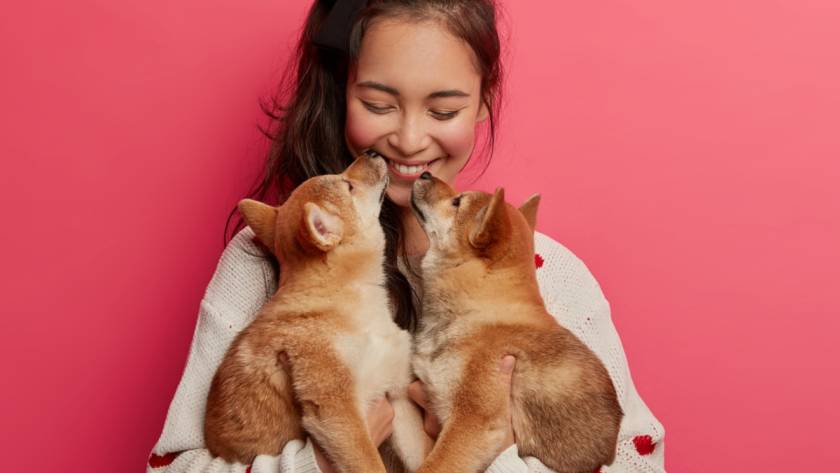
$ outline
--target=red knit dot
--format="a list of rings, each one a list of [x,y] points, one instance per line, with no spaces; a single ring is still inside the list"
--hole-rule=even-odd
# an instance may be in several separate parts
[[[161,456],[154,454],[151,455],[149,459],[149,465],[153,468],[159,468],[171,464],[174,460],[181,452],[171,452]]]
[[[633,440],[635,447],[637,451],[640,455],[647,455],[651,454],[654,450],[656,445],[652,440],[651,436],[647,435],[643,435],[641,436],[636,436]]]
[[[599,467],[595,469],[593,473],[601,473],[601,467]]]
[[[250,465],[248,465],[245,471],[245,473],[250,473],[251,471],[252,466]]]
[[[537,254],[535,254],[535,264],[536,268],[540,268],[543,266],[544,262],[544,260],[541,255]]]

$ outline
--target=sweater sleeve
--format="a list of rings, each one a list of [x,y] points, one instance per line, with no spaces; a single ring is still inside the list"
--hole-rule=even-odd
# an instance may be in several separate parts
[[[259,455],[251,465],[231,464],[212,456],[204,446],[203,429],[206,401],[212,379],[234,337],[253,320],[257,313],[276,289],[274,271],[260,247],[253,242],[254,234],[247,226],[235,236],[225,249],[200,304],[198,319],[185,368],[168,411],[161,436],[152,450],[146,473],[197,473],[202,472],[229,473],[319,473],[311,441],[290,441],[278,456]]]
[[[611,377],[624,413],[620,428],[615,460],[611,465],[600,467],[600,473],[664,473],[664,428],[653,415],[639,395],[633,383],[622,344],[611,319],[610,307],[597,282],[583,262],[561,244],[537,232],[535,262],[540,289],[548,310],[558,322],[579,337],[603,362]],[[552,472],[534,457],[519,458],[515,444],[497,457],[486,471],[492,473]]]

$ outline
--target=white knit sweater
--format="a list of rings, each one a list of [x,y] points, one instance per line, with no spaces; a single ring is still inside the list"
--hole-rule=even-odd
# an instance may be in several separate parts
[[[231,464],[211,456],[204,446],[203,421],[206,400],[212,378],[233,338],[254,318],[261,307],[276,290],[276,276],[270,262],[254,242],[252,229],[245,227],[232,240],[224,251],[200,305],[198,320],[185,369],[168,412],[161,436],[153,449],[146,473],[250,472],[255,473],[319,473],[310,441],[290,441],[278,456],[260,455],[252,465]],[[560,323],[574,333],[598,355],[611,375],[625,416],[622,420],[616,457],[613,465],[601,467],[601,472],[664,472],[664,429],[640,398],[633,384],[621,343],[610,317],[610,308],[598,284],[584,264],[565,247],[543,234],[536,233],[535,242],[538,283],[548,310]],[[535,458],[519,458],[515,444],[496,458],[486,472],[494,473],[551,472]]]

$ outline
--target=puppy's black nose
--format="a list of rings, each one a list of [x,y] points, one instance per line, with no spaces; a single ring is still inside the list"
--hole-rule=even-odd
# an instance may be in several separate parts
[[[430,172],[426,171],[422,173],[419,178],[425,180],[429,180],[432,178],[432,174]]]

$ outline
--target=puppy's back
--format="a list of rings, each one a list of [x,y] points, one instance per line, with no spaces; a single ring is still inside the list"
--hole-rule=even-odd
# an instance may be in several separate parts
[[[551,320],[550,324],[545,322],[538,327],[523,325],[510,325],[503,336],[511,345],[511,351],[517,358],[513,386],[514,429],[521,455],[539,457],[546,466],[559,473],[591,472],[593,460],[602,466],[613,463],[620,424],[623,414],[609,374],[596,355],[571,332]]]
[[[270,343],[265,343],[265,338],[270,336],[252,325],[241,332],[236,338],[214,376],[208,396],[204,430],[205,443],[210,452],[227,460],[248,464],[260,453],[279,453],[289,440],[303,437],[299,411],[294,401],[290,378],[283,363]]]

